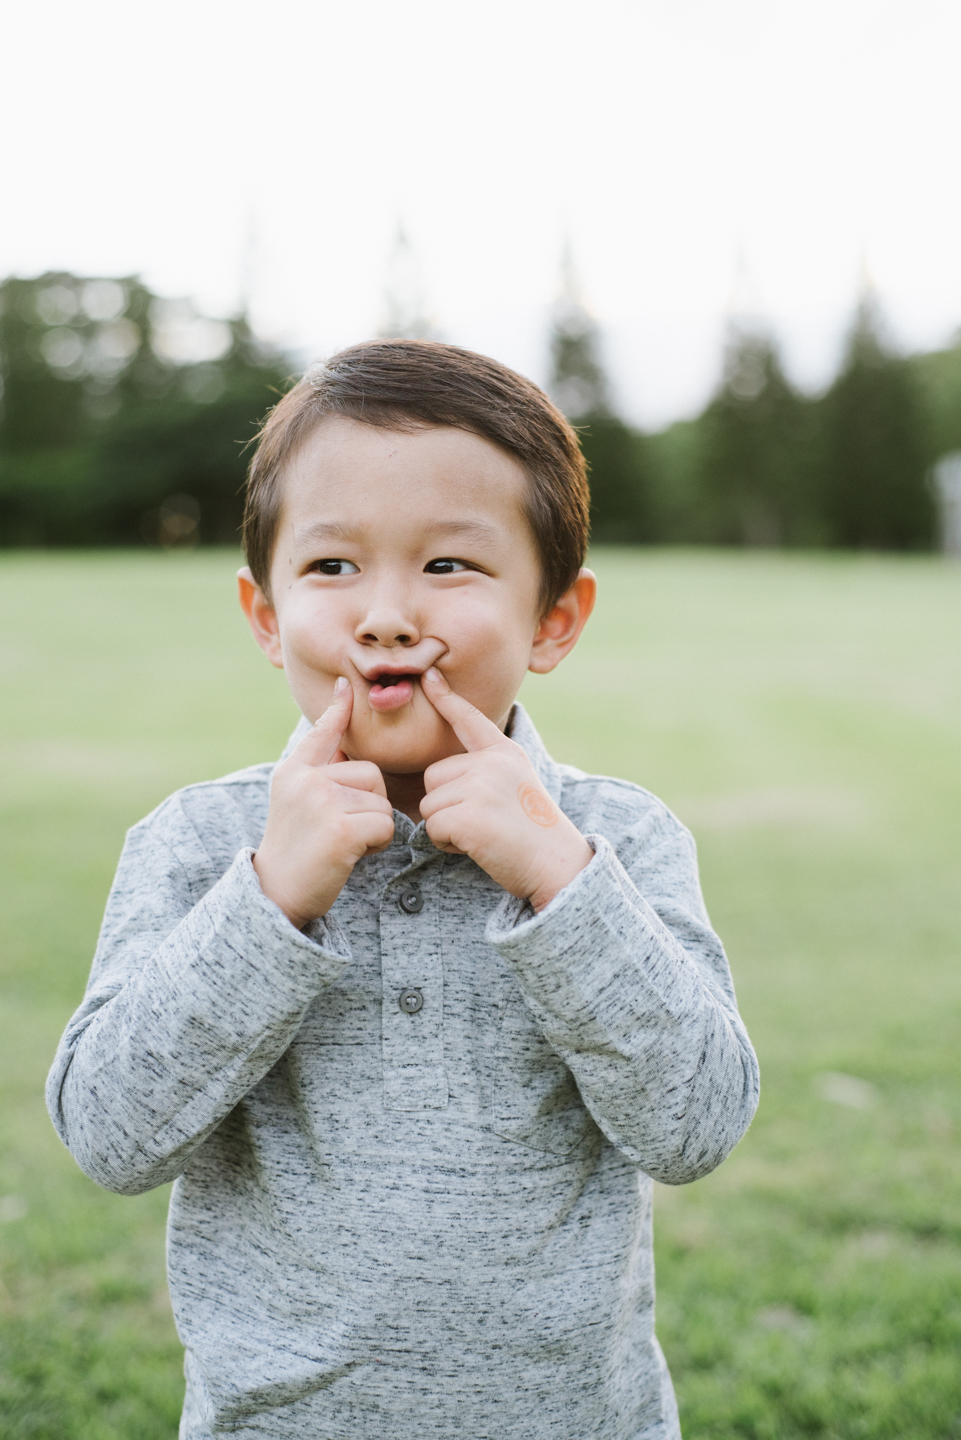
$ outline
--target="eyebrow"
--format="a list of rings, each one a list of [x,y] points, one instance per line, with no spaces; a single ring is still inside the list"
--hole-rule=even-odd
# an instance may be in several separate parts
[[[483,520],[452,520],[433,521],[424,527],[424,536],[442,538],[460,538],[477,544],[495,542],[500,534],[497,527]],[[349,523],[334,521],[314,521],[296,529],[296,543],[306,545],[332,541],[355,542],[363,538],[362,528]]]
[[[295,541],[300,544],[306,544],[337,540],[348,542],[358,538],[358,531],[354,526],[341,522],[314,521],[295,528]]]

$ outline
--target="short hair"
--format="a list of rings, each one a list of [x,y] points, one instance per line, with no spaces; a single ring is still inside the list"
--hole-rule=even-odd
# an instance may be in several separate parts
[[[283,499],[283,471],[295,453],[322,420],[334,414],[379,427],[407,430],[412,425],[451,426],[490,440],[520,462],[529,481],[522,505],[538,550],[542,570],[540,600],[545,615],[574,582],[586,552],[589,527],[589,493],[584,459],[573,427],[539,387],[493,359],[462,348],[433,341],[392,339],[354,345],[312,368],[271,410],[256,438],[257,447],[249,468],[243,528],[244,551],[255,581],[269,598],[269,573]]]

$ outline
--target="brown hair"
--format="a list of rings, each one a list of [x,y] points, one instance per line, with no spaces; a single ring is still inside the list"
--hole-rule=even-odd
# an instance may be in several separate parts
[[[307,373],[270,412],[258,436],[258,445],[249,469],[243,531],[244,549],[254,579],[269,597],[269,569],[282,506],[282,473],[296,451],[323,418],[335,414],[376,426],[403,429],[413,424],[456,427],[491,441],[521,461],[529,480],[524,506],[542,565],[541,598],[545,614],[573,584],[587,547],[589,496],[585,464],[575,432],[562,414],[536,385],[494,360],[459,347],[424,340],[385,340],[351,346]]]

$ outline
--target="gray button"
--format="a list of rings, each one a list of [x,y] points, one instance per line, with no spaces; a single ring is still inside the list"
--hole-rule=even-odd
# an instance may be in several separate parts
[[[399,1006],[404,1013],[411,1015],[416,1014],[423,1006],[423,998],[421,990],[416,988],[409,988],[400,993]]]
[[[423,907],[423,898],[420,891],[416,885],[408,885],[401,893],[399,899],[400,906],[407,914],[419,913]]]

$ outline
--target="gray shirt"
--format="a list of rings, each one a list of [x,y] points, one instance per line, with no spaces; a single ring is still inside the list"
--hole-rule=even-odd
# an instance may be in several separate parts
[[[180,791],[130,831],[111,894],[85,1000],[68,1026],[50,1074],[47,1103],[59,1133],[87,1174],[106,1188],[133,1195],[174,1179],[167,1238],[170,1291],[187,1361],[183,1440],[225,1435],[330,1440],[548,1440],[666,1440],[679,1434],[672,1388],[653,1330],[652,1178],[679,1185],[709,1173],[745,1132],[758,1101],[757,1062],[737,1011],[728,965],[702,905],[692,837],[661,803],[639,787],[555,764],[519,705],[511,728],[550,794],[594,847],[592,862],[540,913],[502,891],[469,857],[445,855],[400,812],[391,849],[360,861],[328,917],[299,932],[261,891],[250,858],[264,831],[272,766],[262,765]]]

